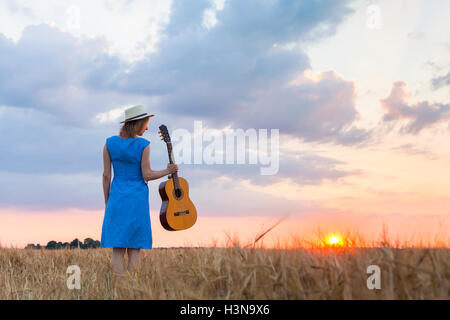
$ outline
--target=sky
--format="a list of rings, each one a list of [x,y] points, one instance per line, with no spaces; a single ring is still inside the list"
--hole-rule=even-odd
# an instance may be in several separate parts
[[[260,164],[244,163],[179,163],[179,175],[189,181],[189,194],[197,209],[198,220],[191,229],[174,232],[165,231],[159,222],[160,198],[157,187],[166,177],[149,183],[153,247],[222,244],[233,234],[246,244],[279,220],[285,219],[262,239],[267,247],[295,239],[310,239],[320,234],[350,233],[375,242],[386,228],[390,237],[404,242],[425,241],[449,244],[450,210],[450,146],[447,139],[450,128],[450,26],[445,13],[450,11],[450,2],[413,0],[252,1],[220,0],[173,1],[123,0],[112,1],[0,0],[0,244],[22,247],[27,244],[100,237],[105,208],[102,187],[102,151],[106,138],[118,134],[125,109],[136,104],[144,105],[155,114],[144,137],[151,142],[151,165],[153,170],[163,170],[168,162],[166,145],[158,136],[158,126],[165,123],[171,133],[182,129],[193,135],[196,122],[220,135],[232,129],[279,130],[279,170],[273,175],[261,175]]]

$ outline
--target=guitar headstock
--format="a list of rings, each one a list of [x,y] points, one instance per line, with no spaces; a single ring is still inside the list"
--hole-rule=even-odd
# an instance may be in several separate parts
[[[162,140],[167,143],[171,143],[171,141],[169,133],[166,126],[165,125],[161,125],[160,127],[159,125],[159,133],[161,137],[161,141]]]

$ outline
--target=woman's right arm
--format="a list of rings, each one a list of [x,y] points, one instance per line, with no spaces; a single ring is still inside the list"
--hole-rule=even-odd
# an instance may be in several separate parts
[[[141,167],[142,175],[145,181],[149,181],[158,179],[164,176],[169,174],[174,173],[178,170],[178,166],[175,164],[168,164],[167,168],[163,170],[155,171],[151,169],[150,162],[150,149],[148,145],[143,151],[142,156]]]

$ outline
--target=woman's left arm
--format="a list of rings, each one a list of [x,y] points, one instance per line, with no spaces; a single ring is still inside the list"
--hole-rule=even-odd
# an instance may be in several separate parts
[[[102,182],[103,180],[103,189],[104,193],[105,207],[106,207],[108,200],[110,191],[111,179],[111,162],[108,150],[105,143],[105,145],[103,151],[103,160],[104,166],[103,177]]]

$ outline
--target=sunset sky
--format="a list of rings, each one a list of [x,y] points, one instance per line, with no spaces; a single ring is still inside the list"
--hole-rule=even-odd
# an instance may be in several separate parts
[[[279,172],[270,176],[260,175],[260,164],[179,164],[179,175],[189,181],[191,198],[197,208],[198,219],[194,227],[184,231],[170,232],[163,229],[159,221],[160,199],[158,185],[167,178],[149,182],[153,247],[204,245],[227,240],[226,233],[237,236],[245,243],[283,217],[288,217],[263,239],[269,247],[292,236],[307,239],[315,236],[319,230],[325,234],[350,232],[371,240],[379,239],[384,224],[393,240],[450,242],[450,83],[450,2],[445,0],[347,1],[204,0],[188,1],[146,0],[62,1],[0,0],[0,243],[4,246],[24,246],[29,243],[45,245],[49,240],[68,241],[89,237],[100,239],[104,208],[102,181],[102,150],[107,137],[118,134],[125,107],[143,104],[155,114],[144,137],[150,141],[152,170],[163,170],[168,162],[166,145],[159,139],[158,126],[165,123],[169,130],[184,129],[193,132],[195,121],[202,121],[203,127],[223,131],[227,129],[279,129]]]

